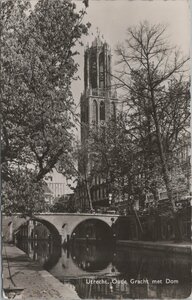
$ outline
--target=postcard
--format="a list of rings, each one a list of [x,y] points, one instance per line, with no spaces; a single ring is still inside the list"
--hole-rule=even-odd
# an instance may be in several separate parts
[[[112,299],[191,299],[191,205],[192,201],[191,170],[190,61],[190,17],[189,0],[132,1],[126,0],[2,0],[1,25],[1,99],[1,122],[2,230],[2,299],[43,300]]]

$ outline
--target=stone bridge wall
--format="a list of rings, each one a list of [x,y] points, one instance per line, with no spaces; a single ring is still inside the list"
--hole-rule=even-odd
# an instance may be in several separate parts
[[[49,227],[49,226],[55,229],[62,238],[62,243],[67,240],[67,237],[70,238],[75,228],[81,223],[85,221],[94,219],[102,221],[110,227],[114,224],[119,217],[119,215],[115,215],[91,214],[80,214],[54,213],[46,213],[44,214],[35,214],[32,219],[40,222]],[[2,230],[5,241],[10,241],[13,239],[13,235],[18,229],[21,225],[27,222],[31,218],[20,218],[19,214],[9,217],[3,215]]]
[[[2,231],[1,229],[3,241],[9,242],[13,240],[13,233],[22,225],[27,222],[27,219],[23,218],[22,219],[19,215],[16,215],[12,216],[2,216]]]

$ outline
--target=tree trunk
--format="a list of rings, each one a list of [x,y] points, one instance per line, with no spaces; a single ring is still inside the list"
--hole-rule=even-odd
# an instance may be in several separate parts
[[[139,234],[142,240],[144,232],[143,229],[142,225],[137,212],[135,208],[132,208],[135,216],[136,222],[137,223],[140,230],[140,234]]]
[[[160,128],[157,115],[155,103],[154,98],[154,92],[152,88],[151,91],[151,99],[153,112],[153,116],[156,130],[156,134],[158,143],[159,153],[162,166],[162,170],[164,182],[166,187],[168,198],[172,206],[172,214],[174,221],[174,226],[175,240],[177,241],[181,241],[182,239],[182,237],[178,219],[177,212],[174,199],[173,199],[171,183],[169,176],[169,173],[165,155],[163,147],[162,139],[161,135]]]
[[[176,213],[175,211],[173,220],[174,224],[174,230],[175,238],[175,242],[182,242],[182,233],[180,223],[179,217],[177,211]]]
[[[85,180],[87,193],[88,199],[90,210],[93,210],[92,200],[91,195],[90,188],[87,178],[86,174],[85,176]]]

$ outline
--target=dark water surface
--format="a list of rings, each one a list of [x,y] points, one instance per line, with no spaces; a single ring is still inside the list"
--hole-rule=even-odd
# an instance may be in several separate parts
[[[55,277],[64,283],[68,283],[70,287],[75,289],[80,298],[85,299],[140,299],[138,298],[164,299],[168,298],[175,299],[183,299],[189,297],[191,293],[191,266],[190,257],[181,255],[163,253],[156,251],[151,251],[111,245],[95,244],[83,241],[75,242],[70,247],[62,248],[50,241],[43,240],[33,241],[24,240],[19,242],[18,247],[27,253],[32,259],[37,261],[48,271]]]

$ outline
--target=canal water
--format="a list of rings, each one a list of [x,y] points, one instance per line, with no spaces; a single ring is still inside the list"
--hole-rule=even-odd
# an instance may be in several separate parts
[[[83,241],[75,241],[68,247],[60,247],[50,240],[20,240],[17,246],[28,254],[30,258],[38,262],[50,273],[64,284],[68,284],[71,288],[75,289],[80,298],[85,299],[165,299],[169,298],[174,299],[183,299],[189,297],[191,292],[191,270],[190,257],[179,255],[163,253],[156,251],[149,251],[119,246],[110,244],[94,243]]]

